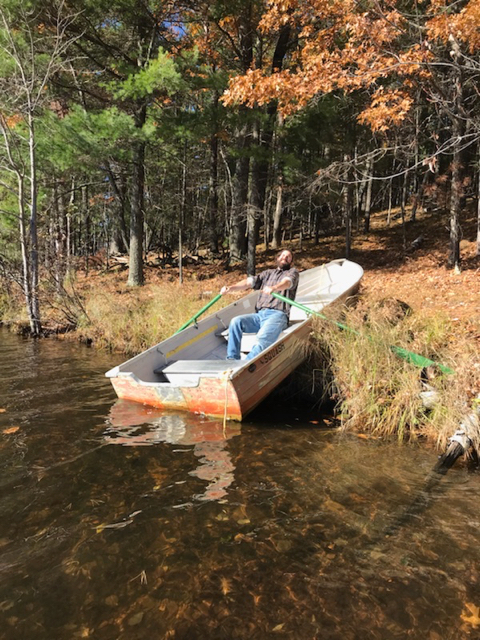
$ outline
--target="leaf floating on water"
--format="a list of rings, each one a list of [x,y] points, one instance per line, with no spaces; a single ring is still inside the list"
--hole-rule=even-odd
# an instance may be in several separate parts
[[[461,618],[464,622],[473,627],[476,628],[480,625],[480,618],[479,616],[480,612],[480,608],[471,603],[465,603],[466,610],[461,614]],[[467,614],[470,613],[470,615]]]
[[[239,533],[234,536],[234,541],[236,542],[240,542],[248,539],[247,536],[241,533]]]
[[[4,408],[0,408],[0,413],[5,413],[7,410]]]
[[[20,428],[19,426],[16,426],[8,428],[4,430],[3,429],[3,434],[7,435],[10,434],[16,433]]]
[[[136,576],[129,581],[130,582],[137,580],[139,577],[140,579],[141,584],[147,584],[147,576],[145,570],[142,570],[141,573]]]
[[[175,509],[184,509],[188,508],[192,506],[192,504],[191,502],[187,502],[185,503],[178,504],[176,505],[172,505],[172,508]]]
[[[120,529],[125,527],[133,522],[133,518],[128,520],[116,523],[108,524],[102,524],[95,527],[96,533],[100,533],[105,529]]]
[[[274,632],[278,632],[282,630],[284,626],[284,623],[282,623],[277,625],[271,630]]]
[[[131,617],[128,621],[128,625],[131,626],[135,626],[141,623],[143,619],[144,615],[143,611],[138,613]]]
[[[221,580],[221,586],[222,594],[225,596],[229,593],[231,592],[231,581],[224,577],[222,577]]]

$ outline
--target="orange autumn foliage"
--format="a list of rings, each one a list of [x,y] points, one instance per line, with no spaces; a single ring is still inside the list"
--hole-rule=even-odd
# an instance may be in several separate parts
[[[284,24],[291,24],[298,34],[298,47],[289,57],[289,67],[276,74],[266,73],[267,66],[249,69],[245,74],[232,79],[223,100],[226,104],[242,103],[251,107],[277,100],[279,109],[283,115],[289,115],[306,106],[313,98],[338,90],[348,92],[367,89],[371,92],[371,100],[359,117],[360,122],[367,124],[375,131],[384,131],[401,122],[407,117],[414,102],[413,91],[431,78],[432,68],[445,54],[445,46],[453,36],[463,49],[471,54],[480,49],[480,2],[471,0],[461,10],[443,0],[427,0],[417,12],[402,13],[405,3],[398,0],[384,0],[373,3],[362,3],[352,0],[268,0],[268,8],[259,25],[266,32],[275,32]],[[447,65],[451,60],[442,61]]]
[[[9,129],[14,129],[17,125],[23,121],[23,117],[22,116],[18,114],[14,114],[10,116],[3,116],[0,114],[1,119],[2,119],[5,126]]]

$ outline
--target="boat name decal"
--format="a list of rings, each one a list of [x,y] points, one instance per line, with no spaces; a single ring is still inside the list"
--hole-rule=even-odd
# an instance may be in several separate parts
[[[213,325],[213,326],[199,334],[187,341],[182,343],[178,346],[166,354],[166,357],[169,358],[186,347],[194,343],[217,329],[217,325]]]
[[[282,342],[275,347],[269,351],[261,358],[260,359],[260,363],[262,364],[266,364],[269,362],[282,352],[285,348],[285,346],[283,342]]]

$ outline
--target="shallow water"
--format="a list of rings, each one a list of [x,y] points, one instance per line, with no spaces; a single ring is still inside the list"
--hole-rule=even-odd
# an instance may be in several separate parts
[[[117,399],[104,374],[119,358],[76,345],[50,340],[31,342],[0,331],[0,467],[0,638],[16,640],[93,638],[97,640],[178,639],[374,639],[407,638],[437,640],[480,637],[479,524],[480,476],[459,463],[442,479],[429,476],[437,458],[431,450],[345,436],[319,422],[318,416],[300,416],[292,400],[280,408],[274,399],[240,426],[184,414],[169,414]]]

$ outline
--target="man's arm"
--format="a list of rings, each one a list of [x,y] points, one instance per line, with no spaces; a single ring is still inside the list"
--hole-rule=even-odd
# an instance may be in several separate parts
[[[273,292],[277,292],[290,289],[292,286],[292,280],[290,277],[286,277],[278,283],[272,286],[266,286],[261,290],[265,293],[269,294]]]
[[[245,290],[252,288],[252,283],[251,278],[247,277],[233,285],[227,286],[223,286],[221,290],[220,289],[220,294],[223,295]]]

